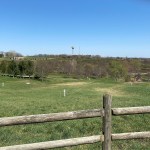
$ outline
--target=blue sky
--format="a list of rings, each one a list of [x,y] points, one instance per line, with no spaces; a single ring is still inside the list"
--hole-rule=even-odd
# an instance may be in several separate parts
[[[149,0],[0,0],[0,51],[5,51],[14,50],[25,55],[42,54],[72,54],[71,46],[75,46],[74,54],[86,54],[106,56],[137,57],[150,57],[150,4]]]

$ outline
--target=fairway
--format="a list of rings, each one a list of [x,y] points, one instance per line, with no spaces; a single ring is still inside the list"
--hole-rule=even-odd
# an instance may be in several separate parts
[[[97,109],[102,108],[102,100],[103,94],[108,93],[112,95],[113,99],[112,103],[112,107],[123,107],[146,106],[150,106],[150,83],[136,83],[132,84],[119,81],[117,82],[110,79],[77,79],[69,77],[58,75],[51,75],[43,82],[35,80],[21,79],[6,77],[0,77],[0,117],[19,116],[23,115],[44,114],[58,112],[63,112],[80,110],[93,109]],[[51,123],[47,123],[28,125],[24,125],[8,127],[0,127],[0,147],[5,146],[37,142],[42,142],[46,141],[63,139],[80,137],[85,136],[89,136],[101,134],[102,130],[101,118],[94,119],[85,119],[74,121],[68,121]],[[150,131],[150,127],[149,123],[150,117],[147,113],[142,115],[133,115],[120,116],[112,118],[112,133],[135,132],[146,131]],[[145,150],[149,150],[150,144],[150,140],[146,139],[138,140],[112,141],[112,149],[117,150],[121,149],[126,150],[132,149],[139,150],[143,149]],[[101,148],[101,143],[74,147],[64,148],[59,149],[82,150],[97,150]],[[64,88],[66,92],[64,97]]]

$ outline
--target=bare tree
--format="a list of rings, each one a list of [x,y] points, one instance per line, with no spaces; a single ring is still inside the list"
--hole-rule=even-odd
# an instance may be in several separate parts
[[[47,62],[48,61],[43,60],[39,60],[36,62],[35,73],[35,78],[41,79],[43,81],[45,77],[49,74],[49,68],[48,70],[49,66]]]

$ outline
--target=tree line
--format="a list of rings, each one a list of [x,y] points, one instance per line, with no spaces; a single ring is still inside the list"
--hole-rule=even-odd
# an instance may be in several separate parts
[[[21,77],[25,75],[30,77],[32,76],[36,79],[42,79],[42,80],[50,74],[52,73],[65,74],[69,76],[74,76],[77,78],[89,77],[96,78],[101,77],[99,78],[106,77],[110,77],[116,80],[120,79],[121,78],[127,80],[131,77],[129,77],[130,73],[140,73],[141,69],[141,61],[138,59],[123,59],[111,58],[91,57],[83,56],[81,57],[70,57],[66,58],[62,57],[53,57],[53,59],[37,59],[31,60],[33,59],[19,60],[5,60],[1,61],[0,66],[0,70],[1,74],[9,74],[13,76],[13,77],[17,76]]]
[[[21,60],[23,61],[17,61],[13,60],[11,61],[3,60],[2,62],[1,60],[0,68],[1,74],[7,74],[13,76],[13,77],[18,76],[22,77],[24,75],[28,75],[29,77],[34,74],[34,62],[29,60],[27,61]]]

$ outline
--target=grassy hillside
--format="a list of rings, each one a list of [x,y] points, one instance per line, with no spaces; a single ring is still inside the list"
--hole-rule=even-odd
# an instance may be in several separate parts
[[[117,82],[107,79],[93,79],[89,80],[85,79],[79,79],[81,80],[60,76],[50,75],[47,81],[42,82],[34,80],[28,80],[5,77],[0,77],[0,117],[16,116],[23,115],[40,114],[58,112],[62,112],[78,110],[102,108],[102,95],[108,91],[113,97],[113,107],[142,106],[146,106],[150,105],[150,83],[136,83],[131,86],[129,83]],[[94,119],[85,119],[74,121],[68,121],[51,123],[47,123],[30,125],[26,125],[7,127],[0,127],[0,146],[4,146],[37,142],[70,138],[77,137],[96,135],[101,134],[101,118],[96,118]],[[126,116],[114,117],[112,119],[112,132],[115,133],[147,131],[150,131],[150,127],[149,123],[150,117],[147,113],[143,115]],[[135,140],[113,141],[112,145],[112,149],[117,150],[121,149],[126,150],[132,149],[133,150],[142,150],[140,149],[148,150],[150,146],[150,140]],[[97,150],[101,148],[101,143],[96,143],[98,144],[80,146],[68,148],[64,148],[60,149],[81,150]],[[66,97],[63,96],[63,90],[66,89]],[[2,87],[3,82],[6,84]]]

